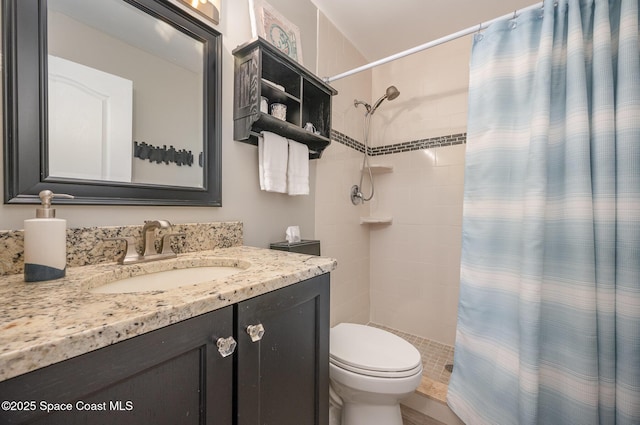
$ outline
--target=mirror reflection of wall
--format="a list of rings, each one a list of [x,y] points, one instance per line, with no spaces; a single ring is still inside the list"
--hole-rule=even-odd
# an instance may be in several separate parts
[[[192,187],[203,187],[203,168],[198,165],[197,157],[203,150],[203,77],[203,44],[161,21],[120,0],[103,0],[96,2],[81,0],[48,0],[48,46],[50,75],[49,126],[50,174],[55,177],[68,177]],[[158,163],[133,157],[133,141],[155,146],[191,151],[196,159],[190,166],[164,162]],[[61,58],[77,69],[88,68],[88,72],[113,81],[111,88],[103,88],[103,83],[67,82],[57,97],[50,87],[60,86],[60,82],[52,82],[52,72],[60,67],[51,56]],[[122,92],[128,83],[131,90],[130,115],[127,121],[127,94]],[[81,115],[87,115],[89,120],[78,120]],[[62,96],[64,104],[56,103]],[[63,120],[55,121],[62,114]],[[85,101],[75,100],[78,96]]]
[[[50,148],[49,155],[49,175],[66,178],[126,182],[132,182],[132,81],[52,55],[48,55],[48,77],[49,126],[48,139]]]

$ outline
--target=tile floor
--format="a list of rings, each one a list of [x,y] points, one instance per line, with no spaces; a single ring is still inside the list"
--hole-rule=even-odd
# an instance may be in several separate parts
[[[416,392],[421,395],[434,400],[442,404],[446,404],[446,394],[451,372],[444,367],[453,364],[454,347],[410,334],[403,332],[381,325],[370,323],[368,325],[385,330],[397,335],[406,340],[416,347],[421,354],[423,366],[423,374],[422,381]],[[444,423],[401,404],[403,420],[404,425],[445,425]]]
[[[451,374],[445,367],[448,364],[453,364],[454,347],[434,341],[409,334],[381,325],[370,323],[368,325],[388,331],[401,337],[415,346],[421,354],[423,365],[423,375],[435,381],[448,385]]]

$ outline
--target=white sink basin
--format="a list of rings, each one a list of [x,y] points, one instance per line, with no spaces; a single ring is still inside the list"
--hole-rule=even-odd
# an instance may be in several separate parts
[[[201,266],[189,268],[174,269],[125,278],[113,281],[91,289],[92,293],[128,293],[153,291],[169,289],[211,281],[233,275],[243,271],[248,267],[244,266]]]

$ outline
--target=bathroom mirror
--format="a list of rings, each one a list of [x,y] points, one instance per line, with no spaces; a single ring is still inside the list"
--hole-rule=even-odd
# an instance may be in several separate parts
[[[4,61],[4,199],[7,204],[39,202],[38,193],[45,189],[76,196],[73,200],[62,200],[58,203],[146,205],[221,205],[221,35],[205,23],[178,6],[162,0],[2,0],[2,21]]]

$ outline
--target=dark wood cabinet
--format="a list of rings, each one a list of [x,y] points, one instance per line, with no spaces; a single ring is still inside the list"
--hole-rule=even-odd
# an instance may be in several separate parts
[[[1,400],[16,401],[16,411],[0,410],[0,424],[107,424],[112,423],[138,425],[143,424],[175,425],[204,424],[232,424],[233,370],[233,356],[221,357],[214,342],[219,338],[231,336],[233,328],[233,307],[229,306],[56,364],[35,371],[0,383]],[[36,405],[25,407],[23,403],[33,401]],[[66,410],[53,410],[47,414],[49,408]]]
[[[112,345],[5,381],[0,382],[0,399],[15,402],[14,410],[3,408],[0,412],[0,424],[168,424],[260,425],[265,424],[328,425],[329,273],[290,286],[199,316]],[[238,343],[235,353],[226,357],[219,353],[216,341],[232,335]],[[246,332],[249,326],[259,324],[264,327],[264,336],[254,343]],[[68,408],[70,410],[46,412],[47,408]]]
[[[234,100],[234,140],[257,144],[257,137],[261,131],[269,131],[308,145],[310,152],[310,158],[319,158],[326,147],[330,144],[331,122],[331,96],[338,92],[306,69],[285,55],[264,39],[259,38],[237,48],[233,52],[235,59]],[[261,97],[268,98],[268,104],[281,103],[287,106],[286,120],[282,120],[260,110]],[[304,125],[309,122],[314,125],[318,134],[305,130]]]
[[[239,303],[237,310],[238,338],[237,361],[237,389],[238,425],[276,424],[281,425],[328,425],[329,360],[329,275],[325,274],[298,284]],[[248,326],[264,326],[264,334],[260,340],[253,342],[246,332]]]

